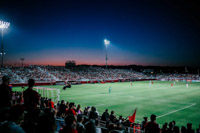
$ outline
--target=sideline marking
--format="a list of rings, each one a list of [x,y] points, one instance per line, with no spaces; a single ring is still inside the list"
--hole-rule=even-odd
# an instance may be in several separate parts
[[[99,105],[94,105],[94,107],[106,105],[104,104],[97,104]]]
[[[146,100],[150,100],[160,102],[166,102],[171,103],[184,104],[190,104],[188,105],[193,104],[193,103],[177,102],[176,102],[168,100],[159,100],[151,98],[148,98],[136,97],[128,95],[130,97],[128,98],[135,99],[139,99]]]
[[[185,107],[172,111],[167,113],[159,116],[156,118],[160,118],[173,113],[183,110],[187,108],[189,108],[196,105],[196,103],[193,104],[188,106],[185,106]]]

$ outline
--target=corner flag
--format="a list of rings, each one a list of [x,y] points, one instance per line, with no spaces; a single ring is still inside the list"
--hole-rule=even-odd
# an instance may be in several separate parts
[[[132,123],[136,122],[135,121],[136,114],[137,108],[136,108],[132,116],[129,116],[129,121]]]

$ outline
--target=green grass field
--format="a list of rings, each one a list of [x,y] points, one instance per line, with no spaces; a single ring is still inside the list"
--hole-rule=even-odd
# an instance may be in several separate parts
[[[137,81],[139,82],[134,82],[132,87],[129,82],[121,83],[92,84],[73,85],[72,88],[67,88],[67,90],[63,90],[60,95],[61,99],[71,102],[75,102],[76,105],[81,104],[83,110],[87,106],[95,106],[101,115],[107,107],[108,111],[114,110],[117,116],[121,115],[125,117],[132,111],[137,107],[136,121],[141,122],[144,116],[148,117],[152,114],[157,114],[157,122],[162,126],[165,122],[169,122],[175,120],[178,126],[185,126],[189,122],[193,124],[193,128],[196,129],[200,123],[200,83],[190,83],[187,89],[184,82],[177,82],[172,88],[171,85],[172,82],[168,82],[154,81],[153,85],[149,86],[149,81]],[[45,86],[51,88],[58,88],[60,89],[64,86]],[[111,85],[112,91],[109,95],[108,89]]]

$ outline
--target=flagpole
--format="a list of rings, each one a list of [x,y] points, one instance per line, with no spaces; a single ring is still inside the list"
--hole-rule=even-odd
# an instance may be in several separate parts
[[[128,115],[125,119],[126,121],[128,117],[134,112],[135,112],[136,109],[137,111],[137,106],[135,110],[134,110],[130,113]]]

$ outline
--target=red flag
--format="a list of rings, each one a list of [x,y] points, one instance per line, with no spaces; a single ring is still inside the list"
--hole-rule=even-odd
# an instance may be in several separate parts
[[[135,121],[136,114],[137,108],[136,108],[132,116],[129,116],[129,121],[132,123],[136,122]]]

